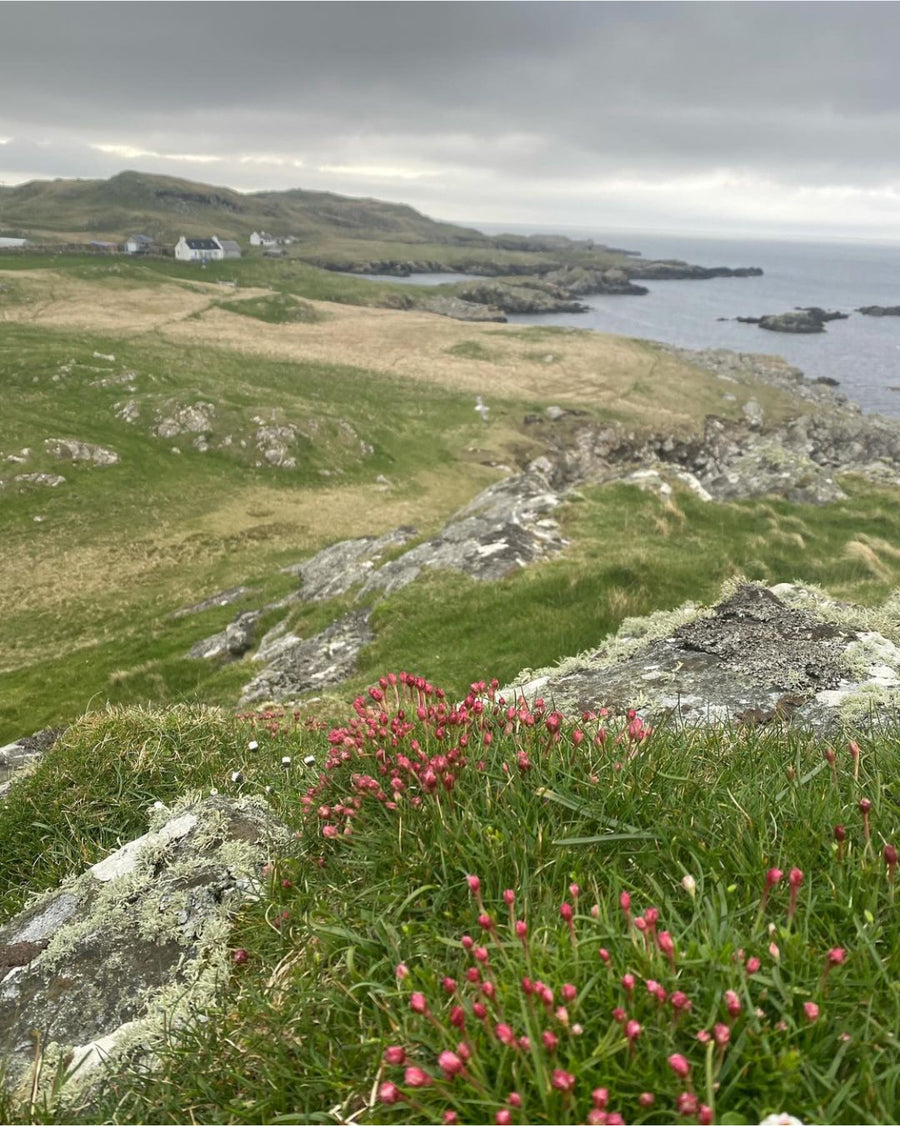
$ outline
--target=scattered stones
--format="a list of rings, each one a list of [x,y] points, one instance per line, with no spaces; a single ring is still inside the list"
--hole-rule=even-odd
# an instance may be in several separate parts
[[[58,460],[65,460],[79,462],[88,462],[97,467],[113,465],[118,463],[120,459],[119,454],[113,450],[97,445],[73,439],[53,439],[49,438],[44,441],[44,450],[47,455]]]
[[[6,1085],[18,1096],[39,1095],[30,1092],[37,1037],[43,1056],[42,1084],[49,1089],[63,1064],[69,1076],[62,1091],[64,1099],[103,1077],[100,1062],[127,1053],[129,1061],[149,1066],[164,1034],[210,1004],[230,973],[227,946],[231,918],[246,899],[258,895],[258,874],[273,848],[283,847],[289,834],[264,803],[248,798],[236,800],[218,795],[159,812],[149,834],[127,844],[61,889],[42,895],[0,929],[0,1025],[0,1055],[6,1060]]]
[[[62,475],[40,472],[35,472],[16,475],[13,479],[17,483],[39,485],[54,488],[66,482],[66,478]]]
[[[837,602],[817,590],[786,583],[770,588],[745,583],[725,593],[718,604],[705,610],[689,603],[677,610],[625,621],[617,634],[608,637],[596,650],[562,662],[556,669],[520,673],[520,688],[511,685],[505,692],[550,697],[557,707],[578,711],[609,707],[621,712],[634,707],[645,720],[691,725],[739,722],[750,724],[789,723],[827,733],[839,727],[893,721],[900,699],[900,646],[872,626],[873,622],[900,639],[900,607],[895,599],[878,612]]]
[[[139,375],[135,372],[131,371],[112,376],[101,377],[90,382],[90,386],[97,388],[102,388],[113,387],[123,385],[129,385],[128,389],[132,391],[136,390],[134,384]]]

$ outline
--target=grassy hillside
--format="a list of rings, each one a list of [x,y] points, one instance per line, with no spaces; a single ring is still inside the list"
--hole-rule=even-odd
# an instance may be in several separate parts
[[[295,236],[306,250],[367,240],[373,244],[394,242],[403,245],[402,257],[426,256],[422,248],[439,248],[441,253],[453,246],[496,249],[492,239],[473,229],[433,220],[406,205],[300,189],[246,193],[166,176],[127,171],[106,180],[69,180],[35,181],[13,187],[0,187],[0,230],[18,232],[35,239],[84,241],[88,237],[120,241],[132,233],[145,233],[162,243],[174,243],[182,233],[209,233],[246,240],[254,230],[265,230],[277,236]],[[508,252],[510,261],[528,260],[525,254],[514,249]]]
[[[232,705],[254,670],[247,660],[225,664],[187,659],[191,644],[223,628],[238,611],[280,598],[296,585],[278,571],[341,538],[379,534],[406,523],[428,536],[480,489],[541,450],[544,436],[523,420],[552,402],[576,407],[589,419],[616,419],[640,427],[691,432],[708,412],[736,415],[753,394],[775,419],[791,402],[771,389],[729,384],[730,402],[715,378],[636,342],[575,331],[466,324],[428,315],[361,308],[321,300],[323,292],[351,300],[369,283],[296,264],[231,263],[201,271],[175,265],[54,258],[34,268],[11,256],[0,270],[0,385],[5,400],[0,435],[0,740],[71,720],[89,706],[196,700]],[[459,691],[482,661],[506,678],[588,647],[627,616],[711,595],[723,578],[740,570],[760,579],[817,581],[848,597],[874,602],[899,578],[900,518],[888,492],[857,484],[849,501],[814,510],[767,502],[704,506],[685,493],[669,503],[622,486],[582,491],[561,514],[571,549],[554,562],[489,585],[439,574],[387,599],[376,611],[377,641],[364,653],[355,687],[386,664],[415,663]],[[45,441],[73,438],[116,452],[119,462],[104,466],[61,460]],[[349,603],[293,607],[287,624],[308,637]],[[253,589],[240,603],[176,619],[175,610],[238,584]],[[287,433],[280,466],[266,461],[267,435]],[[477,393],[492,406],[487,428],[472,408]],[[24,473],[64,476],[56,486],[16,478]],[[182,420],[198,409],[199,429],[168,433]],[[849,546],[861,537],[871,543],[862,553]]]

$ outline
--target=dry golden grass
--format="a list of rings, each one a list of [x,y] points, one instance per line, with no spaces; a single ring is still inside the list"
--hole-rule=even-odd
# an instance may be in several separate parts
[[[62,618],[74,601],[102,604],[112,591],[117,601],[152,601],[163,615],[210,594],[208,560],[227,558],[231,574],[221,585],[238,582],[258,570],[268,556],[295,550],[297,560],[337,540],[362,535],[378,535],[401,525],[412,525],[424,534],[433,533],[448,516],[497,476],[497,472],[472,464],[454,475],[424,472],[412,488],[387,490],[376,484],[351,485],[310,491],[254,485],[222,498],[221,504],[190,521],[131,540],[110,538],[98,543],[72,546],[64,530],[41,537],[30,549],[4,554],[0,568],[0,606]],[[53,655],[58,643],[38,631],[9,640],[0,663],[0,672]],[[99,638],[85,635],[74,648],[95,645]]]
[[[100,281],[80,280],[45,271],[22,271],[14,276],[30,288],[29,299],[5,308],[4,319],[127,337],[154,331],[171,341],[194,345],[199,343],[280,361],[301,360],[362,368],[425,384],[523,402],[555,402],[599,408],[636,425],[671,430],[693,430],[708,413],[736,416],[746,398],[754,395],[768,413],[778,415],[788,408],[788,398],[771,389],[730,384],[727,389],[715,376],[653,349],[644,342],[602,334],[576,332],[532,339],[506,325],[461,322],[432,314],[310,302],[327,316],[318,324],[271,324],[220,309],[212,304],[223,292],[213,283],[122,284],[114,277]],[[455,345],[477,342],[492,356],[490,361],[449,353]],[[262,289],[242,289],[236,297],[247,298],[270,292]],[[726,389],[737,396],[734,403],[723,400]]]

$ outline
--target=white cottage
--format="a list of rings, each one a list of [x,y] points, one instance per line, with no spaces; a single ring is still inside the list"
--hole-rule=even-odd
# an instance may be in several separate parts
[[[175,247],[174,255],[177,260],[189,262],[203,262],[221,260],[226,256],[224,250],[217,238],[189,238],[182,235]]]
[[[269,247],[277,245],[279,241],[276,237],[263,231],[258,232],[254,231],[250,237],[250,241],[251,245]]]

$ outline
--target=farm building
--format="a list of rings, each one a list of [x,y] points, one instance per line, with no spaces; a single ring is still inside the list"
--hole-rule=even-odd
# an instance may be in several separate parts
[[[136,234],[131,236],[124,242],[123,247],[124,252],[128,254],[138,254],[147,253],[151,250],[153,243],[152,238],[141,234]]]
[[[224,252],[224,258],[229,259],[236,259],[241,257],[241,250],[239,245],[236,241],[227,239],[217,239]]]
[[[258,232],[254,231],[250,237],[250,241],[251,245],[268,247],[277,245],[279,241],[276,237],[263,231]]]

